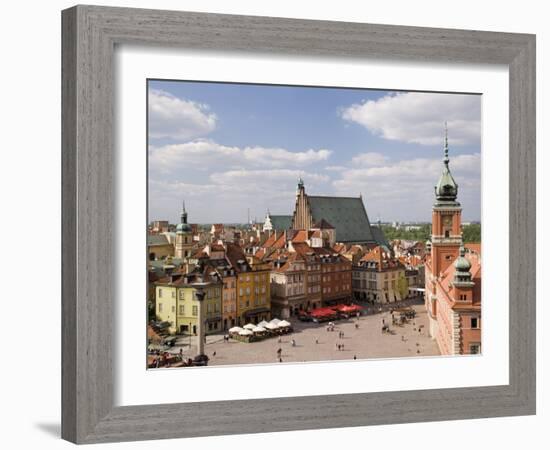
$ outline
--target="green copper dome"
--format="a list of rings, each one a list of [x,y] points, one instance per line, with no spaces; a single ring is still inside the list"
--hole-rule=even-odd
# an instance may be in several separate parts
[[[191,232],[191,227],[187,222],[187,213],[185,207],[185,203],[183,202],[182,206],[181,219],[181,223],[177,224],[176,231],[182,233],[187,233]]]
[[[470,261],[466,258],[465,257],[465,252],[464,247],[460,247],[460,255],[456,260],[454,264],[455,269],[460,272],[467,272],[471,269],[471,265]]]
[[[189,224],[185,223],[181,223],[177,225],[176,230],[178,232],[191,232],[191,227]]]
[[[456,260],[454,264],[455,270],[453,284],[458,287],[469,287],[473,286],[473,283],[470,271],[471,265],[470,261],[465,258],[465,250],[463,245],[461,245],[460,250],[460,256]]]

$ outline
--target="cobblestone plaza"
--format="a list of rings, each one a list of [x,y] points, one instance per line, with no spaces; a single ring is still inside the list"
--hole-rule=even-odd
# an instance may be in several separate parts
[[[209,366],[250,364],[281,363],[276,350],[281,349],[281,359],[283,363],[340,360],[387,358],[426,356],[435,356],[440,354],[435,341],[428,336],[427,329],[428,320],[425,310],[421,305],[413,305],[417,313],[416,318],[403,325],[390,326],[391,333],[382,333],[382,323],[391,324],[392,320],[390,311],[343,320],[336,321],[334,331],[327,331],[327,324],[305,323],[293,320],[294,333],[282,336],[280,343],[277,337],[269,338],[259,342],[245,343],[232,340],[225,342],[221,334],[208,336],[205,351],[210,358]],[[189,348],[189,337],[180,338],[171,352],[179,352],[181,347],[185,356],[195,354],[195,343]],[[343,347],[338,351],[338,344]],[[340,332],[344,333],[340,339]],[[291,344],[295,340],[295,347]]]

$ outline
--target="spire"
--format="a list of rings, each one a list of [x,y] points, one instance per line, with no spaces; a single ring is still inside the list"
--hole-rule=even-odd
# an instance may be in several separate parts
[[[187,222],[187,213],[185,207],[185,202],[183,199],[182,203],[182,207],[181,218],[181,222],[182,224],[186,224]]]
[[[299,177],[296,191],[296,195],[299,196],[301,191],[305,190],[304,189],[304,182],[301,175]]]
[[[447,121],[445,123],[444,153],[443,163],[444,163],[442,174],[435,188],[436,204],[448,204],[459,205],[456,200],[458,192],[458,186],[453,177],[449,168],[450,159],[449,158],[448,135]]]
[[[448,132],[447,121],[445,121],[445,135],[444,154],[444,160],[443,160],[445,165],[448,165],[449,161],[448,150]]]

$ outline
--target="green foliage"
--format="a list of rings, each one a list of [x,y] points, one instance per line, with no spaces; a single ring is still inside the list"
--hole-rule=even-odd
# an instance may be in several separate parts
[[[463,226],[463,239],[465,243],[481,242],[481,224],[471,224]]]
[[[425,242],[431,237],[431,224],[423,224],[417,229],[406,230],[405,228],[395,228],[389,225],[382,225],[382,229],[387,240],[389,241],[397,239],[404,240],[409,240]],[[462,227],[463,238],[465,243],[481,242],[481,224],[469,224]]]
[[[407,230],[403,228],[395,228],[391,226],[387,225],[382,225],[382,229],[387,240],[389,241],[397,239],[404,240],[411,240],[424,242],[430,238],[431,232],[431,224],[423,224],[425,225],[420,225],[418,229],[413,229]]]

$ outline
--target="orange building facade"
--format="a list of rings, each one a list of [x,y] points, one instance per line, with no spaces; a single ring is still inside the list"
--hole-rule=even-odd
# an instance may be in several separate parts
[[[449,170],[448,144],[445,136],[445,154],[443,172],[435,189],[435,200],[432,211],[432,229],[430,254],[425,263],[425,305],[428,312],[430,336],[436,340],[442,355],[470,354],[477,354],[481,352],[481,254],[464,248],[461,233],[461,204],[457,201],[458,187]]]

